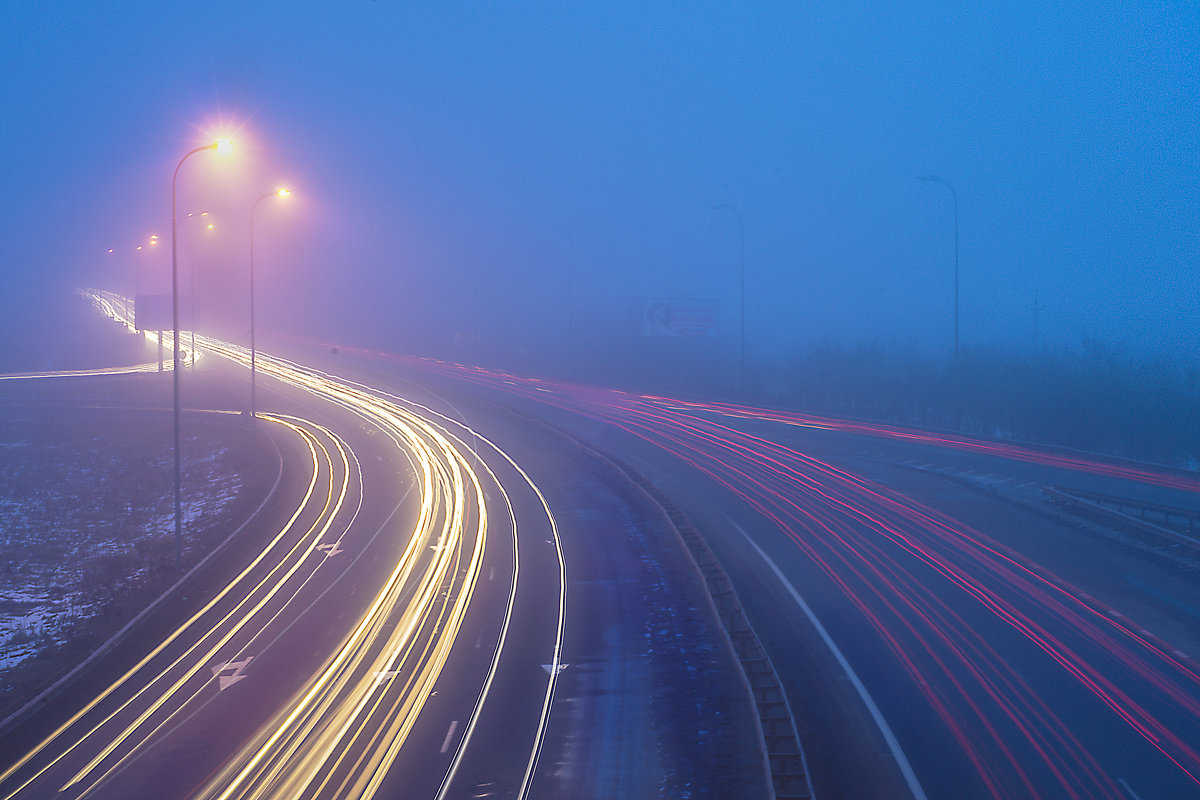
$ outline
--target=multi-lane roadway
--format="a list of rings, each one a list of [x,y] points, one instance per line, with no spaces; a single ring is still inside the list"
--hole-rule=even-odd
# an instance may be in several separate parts
[[[374,354],[367,359],[478,387],[479,397],[498,394],[636,462],[696,518],[731,572],[797,703],[809,713],[811,760],[824,796],[1159,798],[1200,797],[1200,606],[1195,556],[1168,543],[1148,543],[1063,515],[1043,498],[1042,486],[1062,485],[1185,508],[1200,506],[1200,483],[1194,474],[1075,453],[785,412],[598,390],[450,364],[434,364]]]
[[[248,436],[266,436],[281,452],[284,468],[275,490],[236,543],[245,560],[224,573],[200,564],[178,589],[194,601],[185,614],[160,608],[156,636],[128,631],[102,664],[47,700],[4,733],[0,797],[431,797],[536,797],[644,793],[668,787],[733,785],[765,797],[765,766],[758,747],[730,747],[755,735],[746,695],[714,622],[702,612],[699,626],[674,619],[680,606],[703,607],[695,574],[684,568],[682,546],[654,540],[662,526],[627,486],[568,452],[557,459],[574,484],[544,493],[519,461],[439,400],[441,408],[259,353],[260,413],[256,421],[243,414]],[[197,335],[201,366],[186,379],[185,414],[238,413],[249,354],[239,347]],[[100,295],[97,305],[117,319],[128,320],[128,306],[120,297]],[[667,646],[677,651],[654,662],[691,677],[677,682],[645,660]],[[78,378],[145,370],[135,367],[38,377]],[[713,729],[702,744],[670,726],[681,722],[687,731]],[[567,560],[576,564],[569,626]],[[565,546],[558,516],[565,515],[574,540]],[[684,713],[666,721],[654,702]]]
[[[1200,506],[1194,474],[1075,453],[720,403],[701,403],[535,379],[450,363],[291,343],[290,360],[259,354],[265,411],[257,422],[288,456],[292,472],[264,521],[261,554],[131,670],[18,755],[0,779],[0,797],[133,796],[173,779],[179,797],[531,796],[767,796],[758,736],[743,683],[678,542],[633,488],[580,455],[575,442],[610,452],[651,478],[690,517],[725,567],[797,713],[816,797],[1185,799],[1200,796],[1200,603],[1194,556],[1066,516],[1044,500],[1042,486],[1060,485],[1181,507]],[[231,373],[219,386],[241,381],[248,356],[242,348],[197,336],[198,349]],[[118,298],[107,297],[109,313],[124,313]]]

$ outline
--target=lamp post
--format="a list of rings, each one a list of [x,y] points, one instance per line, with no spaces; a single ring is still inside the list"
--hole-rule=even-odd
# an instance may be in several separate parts
[[[958,197],[954,186],[946,180],[934,174],[920,175],[917,180],[938,183],[946,187],[950,192],[953,198],[954,210],[954,250],[955,254],[954,265],[954,359],[957,366],[959,359],[959,246]]]
[[[189,351],[191,355],[190,366],[194,369],[196,365],[195,330],[196,321],[195,308],[194,277],[195,262],[196,238],[193,231],[191,239],[190,255],[188,272],[189,278],[189,300],[190,344]],[[194,212],[189,212],[186,218],[195,219],[209,216],[209,212],[201,211],[198,218]],[[214,223],[206,223],[204,230],[211,231],[215,229]]]
[[[161,374],[164,370],[164,339],[162,330],[158,329],[157,341],[158,371]],[[134,313],[135,325],[138,325],[137,308],[138,297],[141,297],[140,280],[141,266],[140,261],[136,263],[137,281],[137,292],[135,296]],[[159,239],[157,234],[152,234],[149,238],[147,247],[152,251],[159,245]],[[138,245],[136,249],[137,254],[147,252],[142,245]]]
[[[177,164],[172,177],[171,194],[172,281],[173,353],[173,438],[174,460],[174,487],[176,558],[177,571],[182,569],[182,520],[180,422],[181,411],[180,388],[180,371],[178,280],[176,198],[176,185],[179,172],[185,161],[194,154],[207,150],[227,152],[233,147],[228,139],[220,139],[208,145],[195,148],[184,155]]]
[[[262,201],[273,197],[286,198],[292,194],[287,188],[280,188],[275,191],[263,195],[256,200],[252,207],[250,218],[250,328],[251,354],[250,377],[251,399],[251,422],[256,421],[256,351],[255,328],[254,233],[254,226],[255,214],[259,205]]]
[[[144,252],[144,248],[148,246],[152,249],[156,248],[159,243],[159,237],[155,234],[151,234],[148,239],[147,245],[138,244],[135,248],[135,297],[141,295],[141,260],[136,256]]]
[[[741,389],[745,391],[746,382],[745,311],[745,275],[744,252],[744,225],[741,213],[735,208],[727,204],[717,204],[712,206],[712,210],[724,210],[732,212],[737,218],[739,229],[739,280],[740,308],[739,312],[740,330],[739,338],[740,342],[740,374],[739,381]]]

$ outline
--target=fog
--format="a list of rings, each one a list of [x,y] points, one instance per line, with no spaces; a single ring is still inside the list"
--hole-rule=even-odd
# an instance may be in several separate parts
[[[954,329],[955,201],[945,185],[916,178],[936,174],[957,190],[960,337],[962,348],[1070,352],[1098,341],[1135,355],[1192,363],[1198,333],[1200,13],[1194,3],[1006,4],[963,9],[960,3],[703,4],[403,3],[381,1],[325,6],[296,3],[161,5],[121,2],[82,7],[15,2],[0,9],[0,100],[3,104],[0,231],[7,343],[57,317],[42,312],[81,285],[153,293],[168,288],[171,174],[183,154],[227,134],[234,153],[199,152],[185,161],[177,179],[181,289],[197,298],[198,325],[237,340],[247,332],[250,211],[259,197],[287,184],[294,196],[260,203],[253,224],[261,329],[403,352],[568,374],[591,368],[599,378],[705,372],[735,377],[743,348],[752,370],[779,371],[808,346],[885,346],[941,360],[951,355]],[[714,311],[699,337],[647,336],[646,311],[657,301]],[[210,233],[185,216],[203,211],[213,219]]]

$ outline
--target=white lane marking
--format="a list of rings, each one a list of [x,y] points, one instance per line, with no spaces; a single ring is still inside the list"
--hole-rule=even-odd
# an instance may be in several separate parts
[[[896,738],[873,699],[843,654],[833,641],[825,628],[805,601],[778,566],[754,540],[734,520],[727,520],[735,527],[762,558],[807,617],[833,655],[860,696],[887,743],[915,800],[928,800]]]
[[[456,720],[450,723],[447,733],[440,749],[440,753],[446,753],[450,746],[453,736],[457,729],[459,722]]]
[[[375,681],[375,685],[379,685],[386,681],[390,681],[394,677],[399,674],[398,670],[387,670],[385,671],[377,671],[374,673]]]
[[[1141,800],[1140,796],[1136,794],[1128,784],[1123,778],[1119,778],[1118,781],[1122,788],[1135,800]]]
[[[253,660],[251,655],[240,661],[229,661],[211,666],[213,676],[218,678],[219,691],[222,691],[247,677],[244,673],[245,668]],[[226,674],[229,670],[233,671]]]
[[[496,568],[493,567],[489,568],[489,575],[488,579],[489,581],[493,581],[495,576],[495,569]]]
[[[542,667],[548,674],[553,675],[560,673],[568,667],[569,667],[569,663],[559,663],[557,664],[543,664]]]
[[[477,443],[483,441],[514,470],[519,474],[529,489],[536,495],[549,523],[554,538],[559,569],[559,587],[558,620],[552,663],[559,664],[565,635],[567,578],[565,556],[562,549],[559,530],[546,498],[530,477],[511,456],[491,441],[479,435],[472,429],[428,407],[408,401],[403,402],[437,416],[448,423],[458,425],[471,434],[473,444],[470,448],[496,485],[501,485],[494,471],[479,459]],[[502,631],[485,684],[481,692],[456,757],[445,777],[435,800],[443,800],[453,782],[461,761],[463,750],[468,744],[479,718],[478,710],[486,698],[494,679],[507,637],[516,597],[516,586],[520,570],[517,543],[515,512],[508,494],[501,492],[514,526],[512,531],[514,551],[508,604],[505,613]],[[516,796],[517,800],[526,800],[544,743],[557,680],[557,673],[549,677],[534,744],[522,783]]]

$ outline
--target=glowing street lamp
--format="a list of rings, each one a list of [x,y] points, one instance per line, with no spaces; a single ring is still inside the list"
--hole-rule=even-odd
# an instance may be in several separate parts
[[[176,191],[177,177],[185,161],[193,155],[206,150],[214,150],[228,154],[232,148],[232,142],[227,139],[219,139],[210,144],[192,149],[181,158],[172,174],[171,197],[172,285],[173,349],[173,423],[175,534],[177,547],[176,558],[177,569],[182,570],[182,525],[180,424],[181,410],[180,385],[181,365],[180,360],[178,282]]]
[[[145,252],[148,247],[153,248],[159,244],[158,236],[155,234],[149,236],[145,244],[140,243],[133,246],[131,251],[134,257],[133,264],[133,268],[135,280],[135,297],[140,297],[142,293],[141,282],[142,264],[138,254]],[[116,248],[109,248],[107,253],[114,254],[117,252]]]
[[[252,207],[250,218],[250,332],[251,354],[251,371],[250,375],[251,399],[250,412],[252,421],[256,420],[256,352],[255,329],[254,234],[254,226],[255,214],[259,205],[262,201],[273,197],[278,198],[290,198],[291,192],[286,188],[281,187],[275,191],[263,195],[256,200]]]

